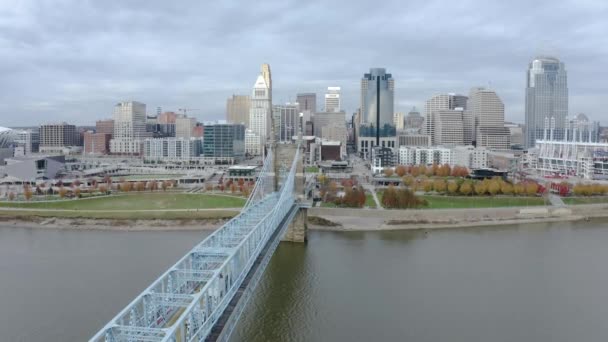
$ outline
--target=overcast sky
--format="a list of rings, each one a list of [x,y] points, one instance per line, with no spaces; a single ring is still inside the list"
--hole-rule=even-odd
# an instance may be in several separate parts
[[[606,100],[608,96],[608,0],[541,1],[537,0],[483,1],[352,1],[219,1],[1,0],[0,5],[0,126],[33,125],[44,122],[66,121],[77,124],[92,124],[97,119],[111,116],[113,104],[131,99],[147,103],[148,113],[155,113],[157,105],[168,111],[184,107],[202,109],[193,113],[200,121],[224,119],[226,98],[232,94],[249,94],[263,62],[270,63],[272,71],[275,103],[294,101],[296,92],[317,92],[319,104],[326,86],[341,86],[343,90],[343,108],[351,114],[359,105],[359,86],[362,75],[372,67],[386,67],[396,81],[395,109],[408,112],[412,106],[422,107],[425,100],[434,94],[448,92],[467,93],[472,86],[491,85],[505,101],[507,120],[524,122],[525,71],[530,60],[537,54],[554,54],[564,61],[568,71],[571,114],[581,112],[608,125]]]

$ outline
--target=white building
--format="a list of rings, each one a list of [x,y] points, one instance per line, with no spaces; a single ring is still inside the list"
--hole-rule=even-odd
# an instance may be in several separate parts
[[[453,153],[451,149],[443,147],[431,147],[427,148],[402,146],[399,150],[398,156],[400,165],[421,165],[444,164],[453,165]]]
[[[464,166],[470,169],[480,169],[488,167],[488,150],[485,148],[476,148],[472,146],[457,146],[452,149],[453,153],[453,165],[458,166]]]
[[[142,141],[148,136],[146,130],[146,105],[135,101],[118,103],[114,108],[113,118],[114,120],[114,131],[113,138],[110,142],[110,152],[117,154],[140,154]]]
[[[144,159],[148,161],[186,161],[199,156],[202,148],[202,139],[198,138],[158,138],[154,139],[146,139],[144,142]]]
[[[270,88],[265,79],[264,75],[260,73],[254,85],[250,105],[250,130],[258,136],[258,144],[264,145],[271,131],[271,109]],[[262,146],[250,150],[262,151]],[[250,136],[251,144],[253,141]]]
[[[397,130],[403,130],[405,126],[405,120],[404,113],[402,112],[397,112],[393,114],[393,122]]]
[[[250,129],[245,130],[245,153],[251,155],[261,155],[262,153],[262,148],[261,139],[259,135]]]
[[[325,95],[325,112],[340,112],[341,110],[341,101],[340,96],[341,88],[339,87],[329,87],[327,88],[327,92]]]
[[[23,151],[24,155],[29,155],[33,153],[38,152],[39,148],[40,140],[40,135],[38,130],[27,129],[29,130],[17,130],[15,131],[17,135],[15,139],[15,142],[18,146],[23,147]]]

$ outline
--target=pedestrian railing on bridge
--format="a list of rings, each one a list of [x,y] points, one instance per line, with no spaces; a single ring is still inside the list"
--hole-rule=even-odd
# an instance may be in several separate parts
[[[172,267],[156,280],[90,340],[94,342],[177,341],[204,341],[234,296],[262,250],[295,205],[294,184],[299,152],[299,147],[290,169],[283,172],[280,190],[273,193],[273,151],[269,152],[254,189],[241,213],[232,219],[196,246]]]

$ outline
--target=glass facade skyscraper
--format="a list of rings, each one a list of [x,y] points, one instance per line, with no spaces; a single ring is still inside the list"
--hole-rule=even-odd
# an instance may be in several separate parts
[[[546,122],[552,123],[554,130],[554,139],[561,140],[564,136],[564,129],[568,112],[568,98],[567,73],[564,64],[558,59],[554,57],[538,57],[529,64],[527,75],[526,102],[525,115],[526,131],[525,146],[529,148],[534,146],[537,139],[543,139]]]
[[[364,74],[361,83],[361,98],[362,124],[369,127],[375,131],[374,135],[377,139],[376,146],[379,145],[379,141],[382,133],[383,128],[387,125],[393,126],[394,104],[394,81],[391,74],[386,73],[386,69],[382,68],[372,68],[369,73]]]

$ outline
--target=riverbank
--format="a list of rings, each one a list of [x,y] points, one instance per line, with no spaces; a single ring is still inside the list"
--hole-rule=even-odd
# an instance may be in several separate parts
[[[382,211],[339,208],[315,208],[309,209],[309,228],[313,230],[332,231],[370,231],[393,230],[415,230],[461,228],[536,223],[570,221],[578,221],[608,218],[608,204],[590,204],[559,207],[546,206],[538,207],[526,207],[479,209],[434,209],[412,210],[386,210]]]
[[[183,219],[159,220],[107,219],[62,218],[50,218],[34,216],[30,217],[10,218],[0,217],[0,225],[4,227],[43,229],[88,230],[123,231],[211,231],[216,229],[223,225],[228,219],[199,219],[195,220]]]
[[[309,208],[309,229],[323,231],[369,231],[461,228],[504,225],[600,219],[608,218],[608,204],[590,204],[559,207],[544,206],[540,207],[496,208],[488,209],[434,209],[412,210],[384,210],[336,208]],[[130,231],[206,231],[216,229],[238,213],[238,209],[227,209],[188,211],[199,215],[183,217],[184,211],[177,211],[181,216],[176,218],[163,216],[155,217],[151,212],[141,211],[147,215],[136,215],[131,211],[123,211],[124,215],[116,215],[118,211],[108,211],[98,217],[82,217],[74,210],[75,217],[66,217],[64,212],[61,217],[53,217],[53,210],[44,211],[40,216],[40,211],[18,210],[7,216],[8,211],[0,209],[0,225],[14,227],[89,230]]]

